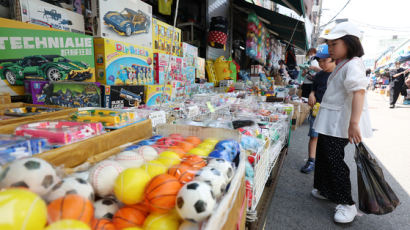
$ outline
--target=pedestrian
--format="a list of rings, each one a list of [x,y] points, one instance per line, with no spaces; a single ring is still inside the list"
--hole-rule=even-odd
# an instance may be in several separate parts
[[[400,62],[396,61],[395,66],[396,68],[390,71],[390,107],[391,109],[395,108],[395,105],[400,94],[400,92],[403,96],[407,97],[407,88],[405,84],[405,79],[407,74],[409,73],[410,69],[405,70],[404,68],[400,67]]]
[[[317,60],[322,71],[318,72],[313,80],[312,90],[309,96],[308,103],[313,109],[316,103],[321,103],[322,99],[327,87],[328,78],[333,71],[336,66],[335,62],[330,56],[328,52],[328,48],[327,44],[323,44],[318,47],[315,57],[316,61]],[[309,156],[308,160],[305,165],[301,168],[301,172],[308,174],[314,171],[315,165],[316,149],[318,137],[319,134],[313,129],[313,122],[314,124],[316,114],[311,112],[308,119],[309,121],[310,127],[308,136],[310,137],[308,147],[308,152]]]
[[[327,199],[337,204],[334,217],[334,221],[338,223],[348,223],[352,222],[357,214],[357,210],[351,194],[351,190],[350,171],[344,160],[345,153],[344,150],[348,143],[360,143],[362,139],[370,137],[372,133],[366,96],[366,88],[368,81],[366,77],[364,64],[361,58],[364,54],[363,48],[359,39],[361,32],[355,25],[349,22],[343,22],[338,24],[327,34],[320,37],[327,42],[329,51],[330,57],[336,60],[337,65],[335,69],[329,77],[326,91],[323,97],[319,112],[313,126],[314,130],[319,133],[317,146],[314,179],[314,188],[311,193],[315,198],[322,199]]]
[[[321,71],[321,69],[318,62],[315,58],[317,51],[315,48],[310,48],[312,49],[309,49],[306,55],[307,63],[309,65],[309,69],[304,70],[302,74],[304,77],[303,83],[301,88],[302,90],[302,97],[308,98],[310,94],[312,87],[314,77],[317,72]]]

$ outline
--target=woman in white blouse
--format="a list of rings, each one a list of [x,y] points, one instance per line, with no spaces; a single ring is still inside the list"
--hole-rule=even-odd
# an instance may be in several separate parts
[[[372,131],[369,116],[366,97],[366,89],[368,82],[365,72],[365,67],[361,58],[365,54],[359,39],[361,34],[360,30],[350,22],[344,22],[337,25],[326,35],[321,38],[327,42],[330,56],[338,63],[335,69],[329,77],[328,82],[327,90],[323,97],[320,109],[313,126],[314,130],[319,133],[316,156],[316,165],[314,179],[314,188],[311,193],[315,198],[327,199],[337,204],[334,221],[340,223],[349,223],[353,221],[357,213],[356,207],[351,195],[350,171],[344,160],[344,148],[349,143],[361,143],[362,137],[367,138],[372,135]]]

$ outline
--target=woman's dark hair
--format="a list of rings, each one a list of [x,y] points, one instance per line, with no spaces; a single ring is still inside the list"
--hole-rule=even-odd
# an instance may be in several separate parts
[[[351,35],[346,35],[340,38],[345,44],[347,48],[347,57],[348,59],[352,59],[354,57],[361,57],[364,55],[364,51],[361,43],[358,37]]]

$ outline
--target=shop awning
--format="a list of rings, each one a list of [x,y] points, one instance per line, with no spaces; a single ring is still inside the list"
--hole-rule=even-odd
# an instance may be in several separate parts
[[[302,0],[274,0],[272,1],[288,8],[293,10],[294,11],[299,15],[300,15],[304,16],[305,12],[304,11],[304,1]]]
[[[261,18],[262,18],[265,25],[275,36],[284,41],[294,45],[299,48],[303,50],[307,50],[308,46],[304,22],[281,14],[264,8],[254,4],[249,3],[243,0],[235,0],[234,3],[240,10],[248,13],[253,11]]]

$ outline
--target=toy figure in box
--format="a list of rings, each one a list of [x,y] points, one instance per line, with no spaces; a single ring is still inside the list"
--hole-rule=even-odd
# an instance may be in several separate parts
[[[95,38],[95,57],[97,65],[98,78],[97,80],[102,83],[108,85],[145,85],[154,83],[152,72],[153,68],[153,58],[151,49],[112,40],[100,38]]]
[[[154,47],[153,45],[154,51],[155,53],[159,53],[170,54],[178,56],[180,56],[181,52],[181,30],[170,25],[166,23],[156,19],[153,19],[153,39]]]
[[[159,104],[161,104],[161,102],[166,103],[170,101],[171,101],[171,97],[172,93],[173,90],[171,85],[166,85],[165,87],[162,85],[149,85],[147,86],[146,87],[146,92],[145,94],[146,98],[145,102],[147,106],[151,106]]]
[[[144,86],[113,86],[105,85],[102,86],[103,98],[103,106],[107,108],[117,108],[132,107],[138,107],[144,98]]]
[[[85,83],[63,82],[59,82],[57,83],[51,83],[45,86],[44,86],[43,90],[45,94],[45,104],[52,105],[57,105],[67,107],[75,107],[73,108],[82,107],[101,107],[101,94],[99,89],[98,84],[92,83]]]

